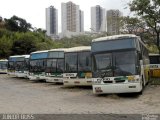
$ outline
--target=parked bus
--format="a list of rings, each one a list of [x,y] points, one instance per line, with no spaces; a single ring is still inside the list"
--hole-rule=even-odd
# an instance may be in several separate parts
[[[1,59],[0,62],[0,73],[7,73],[7,68],[8,60],[6,59]]]
[[[40,51],[32,52],[30,55],[30,60],[29,58],[30,63],[29,74],[29,79],[32,80],[45,80],[45,72],[46,62],[48,54],[48,50],[44,50],[46,51]]]
[[[155,77],[158,78],[156,77],[160,78],[160,54],[149,54],[150,62],[150,69],[151,77]]]
[[[8,60],[8,63],[7,74],[13,77],[16,77],[15,73],[15,69],[16,61],[17,57],[21,57],[18,55],[13,55],[15,56],[10,56]]]
[[[91,66],[91,47],[87,46],[82,46],[78,47],[75,47],[67,49],[65,53],[65,73],[63,75],[63,82],[65,86],[91,86],[92,84],[92,79]]]
[[[93,93],[97,94],[114,93],[129,93],[133,92],[138,93],[142,93],[142,91],[149,79],[149,62],[148,51],[145,45],[138,36],[127,34],[129,35],[118,35],[99,38],[92,40],[91,48],[92,54],[92,62],[93,62],[92,66],[93,74],[92,72],[93,78]]]
[[[18,77],[28,78],[29,70],[29,56],[31,55],[21,55],[16,57],[15,66],[15,76]]]
[[[62,83],[63,83],[63,79],[64,65],[64,53],[66,49],[60,48],[62,49],[56,49],[50,50],[48,51],[47,64],[45,71],[46,75],[46,82]]]

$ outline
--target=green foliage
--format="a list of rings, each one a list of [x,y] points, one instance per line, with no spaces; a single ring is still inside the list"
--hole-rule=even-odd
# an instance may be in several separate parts
[[[57,43],[57,47],[61,46],[65,48],[73,47],[78,46],[87,46],[91,45],[91,41],[93,38],[93,37],[85,35],[80,35],[82,36],[74,36],[70,38],[64,38],[59,41],[57,41],[56,45]]]
[[[2,59],[3,58],[7,58],[11,53],[12,42],[7,35],[4,35],[4,36],[0,38],[0,58]]]
[[[120,29],[121,33],[136,34],[140,32],[138,31],[142,28],[144,28],[143,22],[139,19],[136,17],[132,17],[126,16],[128,17],[123,16],[125,17],[121,17],[120,20]]]
[[[152,44],[148,44],[147,47],[149,49],[149,53],[159,53],[158,47],[156,45]]]
[[[12,50],[12,54],[16,54],[14,53],[19,54],[29,54],[31,52],[35,51],[36,49],[35,43],[36,45],[35,39],[33,35],[29,33],[22,33],[24,34],[20,33],[16,33],[15,39],[16,38],[13,43],[11,50]]]
[[[5,25],[8,30],[16,32],[18,31],[21,32],[26,32],[30,30],[32,28],[30,23],[27,23],[26,20],[23,19],[16,16],[14,16],[9,19],[5,19]]]
[[[9,19],[4,19],[6,20],[1,22],[2,23],[3,22],[2,27],[0,27],[0,58],[7,58],[11,55],[16,55],[29,54],[34,51],[41,50],[47,50],[57,48],[66,48],[78,46],[90,46],[91,44],[91,40],[96,38],[99,37],[106,36],[107,34],[108,33],[104,33],[95,35],[86,35],[74,36],[70,38],[63,38],[60,40],[56,40],[54,41],[46,35],[46,31],[39,28],[34,28],[33,31],[30,31],[31,27],[32,28],[30,24],[26,22],[27,21],[23,19],[16,16],[14,16]]]
[[[150,31],[154,32],[152,34],[152,35],[156,35],[156,45],[159,46],[160,46],[159,42],[160,40],[160,36],[159,38],[160,32],[160,0],[134,0],[128,5],[130,6],[130,10],[140,17],[141,19],[145,21],[146,25],[149,27]]]

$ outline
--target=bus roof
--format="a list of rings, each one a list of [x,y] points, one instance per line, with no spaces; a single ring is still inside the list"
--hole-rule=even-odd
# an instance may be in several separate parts
[[[1,62],[5,61],[3,62],[7,61],[6,62],[9,60],[5,59],[0,59]]]
[[[67,52],[73,52],[86,51],[91,51],[91,46],[77,46],[79,47],[75,47],[69,48],[65,51]]]
[[[22,55],[23,57],[28,58],[31,56],[29,55]]]
[[[22,57],[29,58],[30,55],[15,55],[13,56],[8,57],[11,58],[17,58]]]
[[[48,52],[48,50],[42,50],[44,51],[39,51],[31,52],[31,54],[40,53]]]
[[[132,38],[139,37],[133,34],[123,34],[121,35],[116,35],[110,36],[102,37],[95,39],[92,40],[92,42],[97,42],[102,41],[111,40],[123,38]]]
[[[56,51],[64,51],[64,52],[69,48],[59,48],[55,49],[52,49],[47,52]]]

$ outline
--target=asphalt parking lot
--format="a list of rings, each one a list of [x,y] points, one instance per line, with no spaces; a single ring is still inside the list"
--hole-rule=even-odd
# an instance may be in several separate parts
[[[144,89],[143,95],[139,95],[139,96],[131,94],[113,95],[102,95],[98,96],[93,94],[91,87],[78,87],[66,88],[62,85],[58,85],[51,83],[39,82],[29,81],[28,79],[14,78],[10,77],[5,74],[0,74],[0,113],[19,113],[24,114],[22,113],[41,114],[70,114],[70,113],[74,114],[78,113],[79,114],[132,114],[142,114],[146,113],[151,114],[160,113],[160,85],[150,85],[146,86],[145,91]]]

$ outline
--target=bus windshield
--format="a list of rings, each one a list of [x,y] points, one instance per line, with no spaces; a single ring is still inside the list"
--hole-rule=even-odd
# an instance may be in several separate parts
[[[83,51],[82,52],[78,52],[66,53],[65,56],[65,70],[68,72],[87,72],[91,71],[91,54],[88,50],[87,52]]]
[[[24,68],[24,62],[25,58],[23,57],[17,57],[15,63],[15,70],[20,71],[22,71]]]
[[[39,59],[41,60],[30,60],[30,72],[43,72],[45,69],[45,60],[43,59]]]
[[[54,72],[52,73],[57,72],[64,72],[64,59],[48,59],[47,62],[47,67],[46,72]]]
[[[9,61],[8,64],[8,69],[10,70],[14,70],[15,69],[14,62],[15,61]]]
[[[68,72],[77,72],[77,53],[66,53],[65,56],[65,70]]]
[[[24,70],[29,70],[29,58],[26,58],[24,62]]]
[[[15,64],[15,70],[23,70],[24,66],[24,61],[17,61]]]
[[[78,71],[81,72],[86,72],[91,71],[91,53],[89,52],[82,52],[78,53]]]
[[[106,53],[102,53],[93,55],[93,63],[94,67],[93,68],[95,72],[93,74],[94,77],[107,77],[118,76],[122,76],[135,75],[136,73],[136,55],[134,51],[127,51],[123,52],[118,52]]]
[[[64,59],[57,59],[57,72],[64,72]]]
[[[7,61],[3,61],[3,63],[1,60],[0,65],[0,69],[6,69],[7,67]]]
[[[58,60],[54,59],[48,59],[47,62],[47,67],[46,72],[56,72],[56,61]]]

